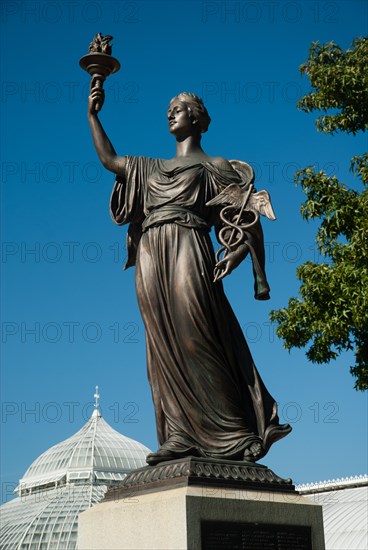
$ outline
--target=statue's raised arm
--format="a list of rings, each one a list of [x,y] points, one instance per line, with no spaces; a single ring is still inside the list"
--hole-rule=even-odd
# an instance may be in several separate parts
[[[113,173],[123,175],[125,168],[125,158],[117,155],[115,150],[108,137],[98,117],[98,113],[101,111],[105,98],[105,93],[103,89],[103,83],[108,76],[120,69],[120,63],[111,55],[112,51],[112,46],[110,43],[113,37],[109,35],[103,37],[101,33],[98,33],[91,42],[89,48],[89,53],[80,59],[80,66],[91,75],[90,92],[88,99],[88,120],[90,125],[92,136],[96,151],[104,167]]]

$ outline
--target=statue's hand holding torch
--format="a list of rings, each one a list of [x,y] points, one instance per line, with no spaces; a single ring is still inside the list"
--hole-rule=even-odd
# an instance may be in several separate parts
[[[90,94],[88,98],[88,110],[89,114],[95,114],[101,110],[104,103],[105,97],[105,93],[103,87],[103,79],[99,78],[99,75],[94,75],[91,80],[90,90]]]
[[[80,66],[91,75],[90,94],[88,102],[89,114],[95,114],[100,111],[103,105],[105,96],[103,88],[103,83],[108,76],[120,69],[120,64],[118,60],[111,55],[112,47],[109,43],[113,36],[107,36],[103,37],[99,32],[94,38],[89,47],[89,53],[80,59]]]

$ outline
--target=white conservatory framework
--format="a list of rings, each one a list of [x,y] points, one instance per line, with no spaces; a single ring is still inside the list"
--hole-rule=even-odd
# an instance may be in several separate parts
[[[0,507],[1,524],[0,545],[1,550],[72,550],[76,548],[77,540],[78,514],[101,501],[109,487],[118,485],[130,471],[146,465],[145,459],[150,450],[143,445],[119,433],[107,424],[102,417],[97,405],[90,420],[75,434],[66,440],[52,447],[38,457],[28,469],[15,490],[17,497]]]
[[[323,507],[323,516],[326,550],[367,550],[368,546],[368,475],[351,477],[297,486],[299,492]]]

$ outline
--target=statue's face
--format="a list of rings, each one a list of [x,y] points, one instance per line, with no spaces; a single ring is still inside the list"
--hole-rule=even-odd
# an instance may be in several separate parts
[[[193,121],[190,117],[187,105],[183,102],[178,100],[174,100],[170,105],[167,113],[169,128],[170,132],[177,137],[187,135],[193,133],[194,129],[193,125]]]

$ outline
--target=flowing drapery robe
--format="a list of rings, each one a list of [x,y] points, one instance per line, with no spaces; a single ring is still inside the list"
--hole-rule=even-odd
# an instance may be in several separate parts
[[[136,291],[146,333],[147,361],[148,375],[153,397],[160,448],[182,455],[191,454],[216,458],[240,459],[253,443],[260,442],[265,453],[272,443],[286,435],[292,428],[279,424],[276,404],[261,380],[238,322],[224,293],[222,282],[212,282],[215,259],[209,232],[212,226],[219,223],[218,209],[205,205],[228,185],[234,183],[246,187],[240,173],[230,169],[221,169],[211,162],[201,162],[169,170],[164,160],[141,157],[126,157],[125,176],[117,176],[111,199],[111,215],[118,225],[129,223],[127,267],[136,265]],[[244,235],[252,255],[256,298],[267,299],[269,290],[264,271],[264,252],[262,231],[259,223]]]

